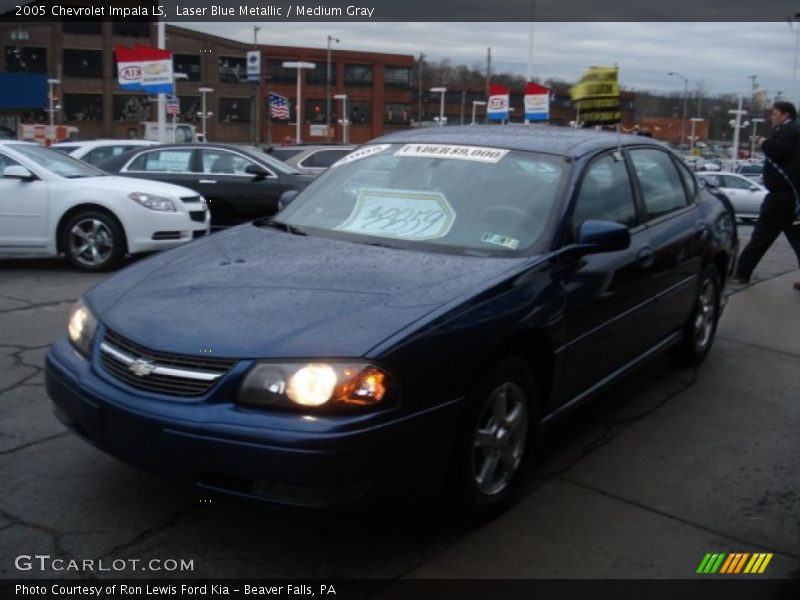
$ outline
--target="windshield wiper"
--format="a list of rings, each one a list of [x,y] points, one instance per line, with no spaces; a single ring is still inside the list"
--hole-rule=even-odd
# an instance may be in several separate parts
[[[270,219],[262,219],[254,221],[254,225],[261,227],[264,226],[270,227],[293,234],[294,235],[307,236],[308,234],[296,227],[283,222],[277,221]]]

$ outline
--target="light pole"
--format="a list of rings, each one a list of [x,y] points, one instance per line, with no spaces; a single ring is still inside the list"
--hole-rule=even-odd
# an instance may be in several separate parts
[[[667,76],[674,76],[678,77],[683,80],[684,84],[683,106],[682,115],[682,121],[680,145],[683,146],[685,142],[686,126],[687,112],[688,90],[688,86],[689,80],[684,76],[676,72],[669,72]]]
[[[54,113],[56,112],[54,96],[54,86],[59,84],[62,82],[58,79],[48,79],[47,81],[49,88],[49,124],[51,128],[55,125]],[[55,137],[51,131],[51,136]]]
[[[345,144],[349,143],[349,130],[348,132],[349,123],[347,109],[347,94],[334,94],[334,99],[338,100],[342,100],[342,113],[343,115],[340,121],[342,125],[342,143]]]
[[[422,111],[422,85],[423,63],[425,56],[424,52],[420,54],[417,64],[418,74],[418,124],[422,123],[423,116]]]
[[[472,104],[472,118],[471,125],[475,125],[476,123],[476,107],[479,106],[484,106],[487,104],[486,101],[473,101]]]
[[[444,106],[445,94],[448,88],[444,87],[430,87],[430,92],[436,93],[440,93],[440,104],[439,125],[440,127],[444,125]]]
[[[301,135],[302,108],[301,87],[301,74],[303,69],[311,69],[315,68],[315,63],[296,61],[288,61],[282,63],[283,68],[297,70],[297,95],[296,118],[296,138],[295,143],[299,144],[302,142]]]
[[[746,111],[742,110],[742,97],[740,94],[738,101],[738,110],[728,110],[729,114],[735,115],[735,119],[733,120],[732,125],[734,128],[734,135],[732,152],[732,156],[734,168],[738,157],[738,150],[740,135],[740,130],[742,126],[741,119],[744,114],[746,114]]]
[[[252,136],[254,141],[254,145],[258,146],[260,139],[260,114],[261,92],[261,84],[260,61],[259,59],[259,72],[257,80],[252,82],[253,92],[252,112],[253,120],[253,129]],[[253,26],[254,34],[253,50],[258,51],[258,33],[261,28],[257,26]]]
[[[800,26],[800,13],[795,13],[787,18],[787,22],[790,28],[795,35],[794,57],[793,66],[793,93],[796,94],[798,93],[797,77],[798,73],[798,53],[800,50]],[[795,97],[795,102],[798,100]]]
[[[330,141],[331,133],[331,42],[341,43],[339,39],[329,35],[327,37],[327,63],[326,86],[326,139]]]
[[[197,89],[201,94],[201,113],[202,127],[203,141],[206,142],[208,141],[207,134],[207,118],[211,115],[207,111],[207,93],[213,93],[215,89],[208,87],[201,87]]]
[[[691,123],[691,135],[690,148],[690,152],[694,150],[696,140],[695,131],[696,124],[704,121],[704,118],[695,117],[690,119]]]
[[[757,124],[765,121],[765,118],[752,118],[751,121],[753,125],[753,131],[751,139],[751,148],[750,155],[751,159],[754,155],[755,149],[756,134]]]

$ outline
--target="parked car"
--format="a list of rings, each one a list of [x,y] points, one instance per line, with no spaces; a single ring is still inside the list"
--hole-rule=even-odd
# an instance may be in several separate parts
[[[506,506],[541,429],[665,349],[684,362],[701,363],[711,348],[737,248],[735,224],[722,203],[699,186],[691,172],[667,148],[651,140],[576,129],[510,125],[417,129],[381,137],[340,161],[273,218],[259,220],[138,263],[92,288],[72,310],[68,332],[46,356],[46,382],[60,419],[107,453],[146,468],[189,475],[205,488],[276,503],[320,507],[438,490],[445,481],[453,502],[470,514],[484,517]]]
[[[762,161],[757,163],[748,163],[742,164],[736,169],[736,173],[744,176],[763,186],[763,171],[764,165]]]
[[[104,170],[126,176],[155,180],[185,186],[204,196],[208,200],[213,226],[231,225],[274,214],[278,208],[278,199],[283,192],[289,190],[303,190],[314,178],[301,174],[295,169],[255,148],[225,144],[195,143],[191,144],[172,144],[151,146],[108,159],[99,165]]]
[[[290,165],[303,173],[310,175],[319,175],[335,163],[349,154],[358,146],[355,145],[330,144],[326,145],[299,145],[283,147],[272,147],[267,150],[268,154]]]
[[[99,271],[115,267],[126,254],[150,252],[172,247],[206,234],[209,229],[210,219],[203,197],[188,189],[173,185],[112,176],[86,163],[30,142],[0,141],[0,244],[3,253],[34,255],[65,255],[74,266],[84,271]]]
[[[156,142],[145,140],[93,140],[91,141],[74,141],[57,143],[51,146],[52,149],[66,154],[94,165],[97,165],[107,159],[136,149],[140,147],[155,146]]]
[[[766,188],[747,177],[740,174],[713,172],[699,172],[695,175],[703,181],[712,186],[727,197],[733,207],[737,218],[742,220],[753,221],[758,219],[761,205],[767,193]]]

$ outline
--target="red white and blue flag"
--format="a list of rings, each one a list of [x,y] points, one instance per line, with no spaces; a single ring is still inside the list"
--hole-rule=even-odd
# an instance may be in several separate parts
[[[172,52],[140,44],[136,44],[133,49],[118,45],[115,50],[118,67],[118,81],[123,90],[142,91],[153,94],[174,94],[174,86]]]
[[[497,121],[507,120],[509,117],[509,88],[497,84],[489,83],[489,94],[487,106],[487,119]]]
[[[270,117],[277,120],[290,120],[290,115],[289,102],[287,98],[275,93],[269,93]]]
[[[166,97],[165,106],[166,114],[176,116],[180,114],[180,102],[179,97],[172,95]]]
[[[526,85],[524,98],[525,110],[525,118],[530,121],[549,120],[549,111],[550,89],[529,81]]]

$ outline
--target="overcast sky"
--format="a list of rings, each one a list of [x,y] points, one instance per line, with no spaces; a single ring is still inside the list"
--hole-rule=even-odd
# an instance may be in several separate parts
[[[751,75],[758,75],[757,85],[773,97],[779,90],[795,102],[800,94],[794,73],[796,35],[786,22],[760,23],[540,23],[533,25],[533,75],[541,80],[553,77],[574,82],[589,65],[620,65],[620,84],[630,88],[667,92],[683,92],[683,81],[666,73],[674,70],[688,78],[690,91],[702,83],[710,93],[751,93]],[[325,48],[329,34],[340,39],[338,48],[418,55],[422,51],[430,61],[449,57],[454,63],[485,68],[487,47],[491,47],[494,70],[527,74],[530,23],[251,23],[229,22],[225,23],[175,23],[184,26],[252,44],[254,24],[260,26],[259,43]]]

